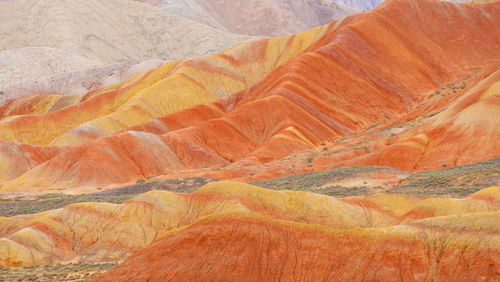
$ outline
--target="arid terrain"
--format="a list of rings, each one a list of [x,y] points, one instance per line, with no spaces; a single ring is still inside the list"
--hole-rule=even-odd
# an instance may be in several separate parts
[[[265,1],[163,0],[144,1],[122,0],[13,0],[0,2],[0,32],[5,38],[0,47],[0,280],[137,281],[500,281],[500,40],[500,1],[449,2],[436,0],[338,1],[316,0]]]

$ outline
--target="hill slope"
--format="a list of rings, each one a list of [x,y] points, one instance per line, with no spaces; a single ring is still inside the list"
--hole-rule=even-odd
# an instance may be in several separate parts
[[[162,174],[168,177],[199,175],[227,179],[257,179],[305,171],[360,165],[384,165],[410,171],[429,170],[486,160],[500,155],[498,140],[500,118],[498,108],[500,72],[500,35],[497,31],[500,14],[499,4],[463,5],[427,0],[413,2],[396,0],[385,3],[371,12],[354,16],[295,36],[248,42],[220,54],[172,63],[136,77],[119,86],[91,93],[64,108],[38,115],[6,116],[0,123],[0,139],[33,145],[4,142],[0,145],[2,187],[3,191],[67,188],[95,189],[99,186],[133,182],[140,178]],[[451,28],[449,32],[438,32],[444,24]],[[218,97],[227,97],[207,105]],[[295,158],[296,152],[305,152]]]
[[[383,2],[385,0],[334,0],[334,2],[356,9],[360,11],[368,11],[373,9]]]
[[[0,51],[0,70],[3,70],[0,74],[0,90],[20,83],[37,79],[41,79],[62,73],[98,67],[104,64],[84,58],[58,49],[43,47],[29,47],[17,49]]]
[[[390,281],[403,281],[407,280],[468,281],[481,277],[494,280],[498,279],[498,235],[486,236],[487,243],[480,239],[482,232],[474,228],[481,225],[481,231],[496,230],[493,224],[486,224],[480,217],[490,221],[497,221],[499,212],[485,214],[454,216],[417,222],[413,225],[371,229],[367,231],[326,228],[297,224],[238,214],[208,218],[155,243],[141,251],[120,265],[92,281],[113,281],[127,279],[146,281],[216,280],[222,276],[226,279],[237,281],[248,279],[255,280],[342,281],[351,280]],[[474,229],[474,233],[455,231],[453,221],[467,222],[465,229]],[[437,232],[431,231],[438,223],[441,229]]]
[[[0,36],[4,39],[0,44],[0,50],[42,46],[55,48],[77,54],[89,59],[105,63],[111,63],[142,60],[151,58],[173,60],[213,53],[227,48],[247,39],[247,37],[224,32],[196,22],[170,14],[165,13],[146,4],[130,1],[111,0],[107,1],[91,0],[87,1],[65,0],[21,0],[17,1],[0,2]],[[9,36],[14,29],[17,36]]]
[[[254,0],[250,1],[234,0],[217,1],[189,0],[174,1],[168,0],[152,1],[155,6],[167,12],[197,21],[208,25],[218,29],[234,33],[262,36],[269,36],[288,35],[298,33],[317,26],[326,24],[349,15],[356,14],[356,10],[325,0],[314,0],[300,1],[294,0],[290,1],[280,0]]]
[[[464,199],[431,198],[422,200],[409,195],[383,194],[357,197],[337,198],[305,192],[268,190],[237,182],[223,181],[208,184],[190,194],[176,194],[164,191],[152,191],[138,196],[124,204],[90,203],[71,204],[61,209],[35,214],[0,219],[0,266],[25,266],[72,261],[94,262],[119,260],[134,253],[130,259],[104,276],[108,279],[122,280],[122,274],[137,279],[174,279],[175,275],[204,275],[197,278],[204,280],[221,275],[220,269],[225,269],[224,274],[235,279],[243,273],[252,277],[275,275],[277,270],[264,266],[281,265],[287,275],[324,276],[339,274],[350,276],[365,275],[376,277],[394,277],[404,267],[414,272],[404,271],[410,278],[429,277],[445,278],[457,275],[483,275],[495,280],[497,274],[488,271],[499,264],[497,260],[500,243],[498,239],[499,201],[499,187],[484,189]],[[352,265],[354,259],[367,264],[358,271],[347,271]],[[318,264],[318,267],[301,269],[300,264]],[[374,256],[381,257],[374,266],[368,265]],[[252,269],[259,257],[263,267]],[[288,247],[290,258],[280,249]],[[377,273],[374,269],[385,268],[386,272]],[[460,256],[470,257],[469,261],[461,260]],[[489,263],[475,264],[476,259]],[[198,271],[203,267],[208,267],[206,272]],[[271,247],[259,250],[255,246]],[[455,266],[451,272],[448,262]],[[223,253],[228,260],[220,260]],[[367,251],[367,245],[375,246]],[[439,267],[432,268],[440,260]],[[409,263],[400,264],[399,259]],[[295,260],[304,263],[293,264]],[[241,261],[232,256],[240,256]]]
[[[28,72],[38,71],[39,75],[35,77],[31,77],[27,75],[18,76],[19,78],[18,83],[6,88],[0,90],[3,94],[0,98],[0,107],[4,109],[2,115],[9,115],[7,111],[17,111],[18,114],[33,113],[30,109],[31,102],[26,102],[29,100],[44,100],[45,95],[56,95],[61,99],[65,99],[74,100],[78,97],[82,97],[90,91],[94,91],[120,84],[126,81],[135,75],[158,67],[167,63],[167,61],[156,59],[151,59],[133,63],[134,62],[111,64],[107,65],[99,64],[93,67],[75,67],[74,70],[67,70],[62,72],[52,73],[52,71],[46,71],[46,67],[40,67],[30,66]],[[13,64],[8,64],[4,69],[6,72],[5,79],[12,80],[12,73],[18,71],[22,73],[26,71],[26,63],[20,69]],[[71,57],[62,56],[56,65],[62,64],[67,69],[71,66],[68,61]],[[8,62],[19,61],[19,57],[10,57]],[[32,60],[41,60],[38,56]],[[69,98],[65,96],[74,96]]]

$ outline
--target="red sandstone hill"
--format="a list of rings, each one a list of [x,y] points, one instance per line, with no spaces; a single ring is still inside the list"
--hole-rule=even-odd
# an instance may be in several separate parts
[[[199,72],[236,79],[236,73],[217,73],[224,67],[197,63],[198,68],[170,76],[183,62],[162,69],[162,79],[140,90],[141,82],[153,80],[154,71],[109,91],[89,94],[71,110],[62,109],[41,115],[7,116],[0,123],[0,130],[5,130],[4,140],[52,146],[39,146],[2,142],[0,148],[2,158],[15,161],[15,168],[0,168],[2,190],[23,190],[57,188],[95,187],[128,182],[154,175],[207,175],[223,178],[263,178],[290,173],[274,164],[294,162],[299,166],[296,171],[358,165],[384,165],[412,171],[435,169],[489,159],[500,155],[499,135],[500,117],[500,34],[497,29],[500,22],[500,3],[489,3],[480,5],[448,3],[430,0],[412,1],[391,0],[371,12],[356,15],[287,40],[278,53],[270,40],[245,45],[243,51],[225,57],[232,71],[253,61],[252,68],[266,68],[270,73],[257,79],[255,73],[246,68],[238,74],[239,86],[219,90],[232,95],[209,104],[169,111],[172,101],[188,101],[180,95],[191,95],[188,90],[198,86],[209,92],[225,83],[212,84],[206,77],[202,80],[196,79]],[[183,90],[159,100],[148,100],[151,93],[159,97],[165,92],[151,92],[163,83]],[[29,134],[50,122],[68,127],[68,131],[48,130],[36,136],[48,136],[43,140],[35,139]],[[307,161],[293,157],[297,151],[323,151]],[[266,64],[270,58],[282,61],[269,68]],[[272,161],[274,167],[263,169],[263,165]],[[197,83],[189,89],[181,88],[188,83]],[[81,110],[91,114],[91,118],[83,117]],[[289,47],[299,51],[294,54],[287,51]],[[305,47],[297,49],[297,41]],[[263,52],[251,48],[263,48]]]
[[[118,281],[166,281],[249,280],[253,281],[272,280],[325,281],[365,280],[378,281],[435,280],[439,281],[460,280],[470,281],[482,278],[488,281],[496,281],[500,276],[500,187],[485,188],[463,199],[437,198],[420,199],[414,195],[394,194],[381,194],[340,198],[301,191],[275,191],[233,181],[218,181],[207,184],[191,193],[175,193],[164,191],[149,191],[121,204],[99,203],[76,203],[57,209],[34,214],[0,218],[0,267],[21,267],[73,262],[94,262],[127,260],[97,280]]]
[[[168,237],[159,240],[137,253],[120,265],[99,277],[93,281],[121,281],[125,280],[144,281],[217,281],[223,280],[238,281],[420,281],[473,281],[482,278],[493,281],[499,278],[499,250],[480,243],[464,230],[458,231],[448,227],[440,227],[438,232],[432,232],[433,220],[412,226],[401,226],[394,228],[375,228],[371,230],[344,230],[282,221],[241,214],[228,214],[224,216],[208,218],[186,228],[171,233]],[[469,216],[468,220],[479,222],[478,216]]]

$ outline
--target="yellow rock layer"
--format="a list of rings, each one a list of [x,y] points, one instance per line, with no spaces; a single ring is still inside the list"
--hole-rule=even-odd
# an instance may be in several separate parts
[[[57,146],[79,144],[89,140],[89,132],[100,136],[110,135],[124,129],[195,105],[208,103],[249,87],[279,66],[302,52],[324,34],[328,26],[322,26],[294,36],[250,41],[242,43],[235,47],[219,53],[167,64],[149,72],[139,74],[114,89],[89,95],[86,100],[70,107],[35,118],[19,117],[0,121],[0,140],[13,141],[36,145],[53,145]]]
[[[423,229],[430,236],[437,232],[433,227],[448,229],[470,229],[487,234],[498,232],[500,216],[500,186],[482,190],[465,199],[431,199],[419,200],[409,195],[380,194],[360,197],[337,198],[313,193],[292,191],[275,191],[233,181],[212,182],[190,194],[179,194],[163,191],[153,191],[140,195],[123,204],[98,203],[81,203],[69,205],[63,208],[30,215],[23,215],[10,218],[0,218],[0,266],[14,266],[37,265],[79,260],[92,261],[120,260],[178,228],[183,228],[204,218],[225,215],[229,213],[252,214],[272,219],[305,224],[314,228],[336,228],[331,230],[361,234],[372,234],[376,227],[378,236],[407,236]],[[498,238],[493,238],[492,246],[499,249]],[[462,234],[465,244],[472,239]]]

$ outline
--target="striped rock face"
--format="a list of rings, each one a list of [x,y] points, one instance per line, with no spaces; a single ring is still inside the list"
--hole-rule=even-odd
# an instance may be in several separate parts
[[[223,275],[232,280],[269,280],[279,276],[287,280],[293,277],[299,280],[332,280],[359,279],[400,281],[407,279],[424,280],[429,279],[446,280],[455,278],[466,279],[477,277],[494,280],[499,278],[500,230],[500,187],[486,188],[464,199],[429,198],[424,200],[401,194],[380,194],[369,196],[338,198],[304,192],[269,190],[237,182],[223,181],[208,184],[190,194],[176,194],[164,191],[153,191],[138,196],[123,204],[91,203],[72,204],[61,209],[35,214],[0,219],[0,266],[25,266],[74,261],[96,262],[122,259],[133,254],[128,260],[96,280],[116,281],[125,279],[144,280],[212,280]]]
[[[134,182],[138,179],[158,175],[169,177],[197,175],[229,179],[259,179],[298,172],[361,165],[383,165],[410,171],[430,170],[490,159],[500,155],[499,128],[500,35],[497,27],[500,20],[499,3],[461,4],[425,0],[421,1],[389,1],[371,12],[356,15],[294,36],[248,41],[220,53],[166,64],[150,71],[136,74],[125,82],[78,95],[37,95],[10,101],[0,107],[0,191],[32,191],[54,189],[81,191]],[[315,155],[310,158],[296,152],[308,152]],[[293,165],[294,171],[282,169]]]
[[[355,15],[293,35],[262,39],[236,35],[184,19],[173,20],[177,29],[162,30],[152,17],[163,12],[144,3],[129,1],[19,0],[0,3],[9,6],[13,19],[0,27],[17,30],[21,22],[35,20],[41,29],[48,18],[14,16],[28,6],[35,15],[48,10],[57,18],[67,19],[68,3],[75,3],[74,10],[87,11],[87,18],[104,18],[111,23],[97,35],[122,48],[118,55],[99,45],[84,45],[83,50],[103,50],[107,62],[77,57],[62,61],[40,81],[18,84],[0,91],[0,212],[11,217],[0,217],[0,281],[8,271],[3,268],[32,269],[67,263],[119,263],[93,281],[362,281],[500,281],[500,142],[500,2],[459,4],[434,0],[388,0],[369,12]],[[142,11],[151,11],[148,25],[160,30],[143,36],[160,40],[153,45],[180,60],[156,60],[139,63],[108,64],[123,55],[129,59],[156,52],[145,45],[134,53],[128,45]],[[60,39],[72,46],[65,36],[74,35],[69,24],[64,30],[52,29],[49,37],[31,29],[18,38],[7,38],[2,44],[21,44],[32,33],[44,40]],[[225,6],[246,10],[250,4],[271,2],[206,1],[214,12]],[[324,1],[275,1],[288,5],[312,19],[306,4]],[[30,50],[68,58],[64,45],[48,50]],[[361,195],[337,198],[298,190],[334,193],[338,187],[350,188],[335,195]],[[164,45],[164,32],[186,37],[172,45]],[[455,183],[463,188],[466,198],[452,198]],[[295,191],[271,190],[243,183],[254,180],[262,186]],[[122,5],[138,8],[121,10],[121,17],[111,12]],[[161,181],[114,189],[123,185],[147,182],[152,179]],[[434,189],[439,197],[425,196],[426,189]],[[359,1],[358,5],[376,5],[376,1]],[[339,169],[334,171],[295,175],[291,174]],[[75,71],[81,63],[91,69]],[[169,1],[146,1],[159,6]],[[86,25],[80,22],[77,31],[85,31]],[[79,195],[100,190],[108,190],[90,195]],[[196,0],[175,2],[194,4]],[[150,189],[190,192],[177,193]],[[172,24],[172,18],[159,17]],[[272,16],[279,24],[283,18]],[[42,67],[32,72],[43,73]]]

